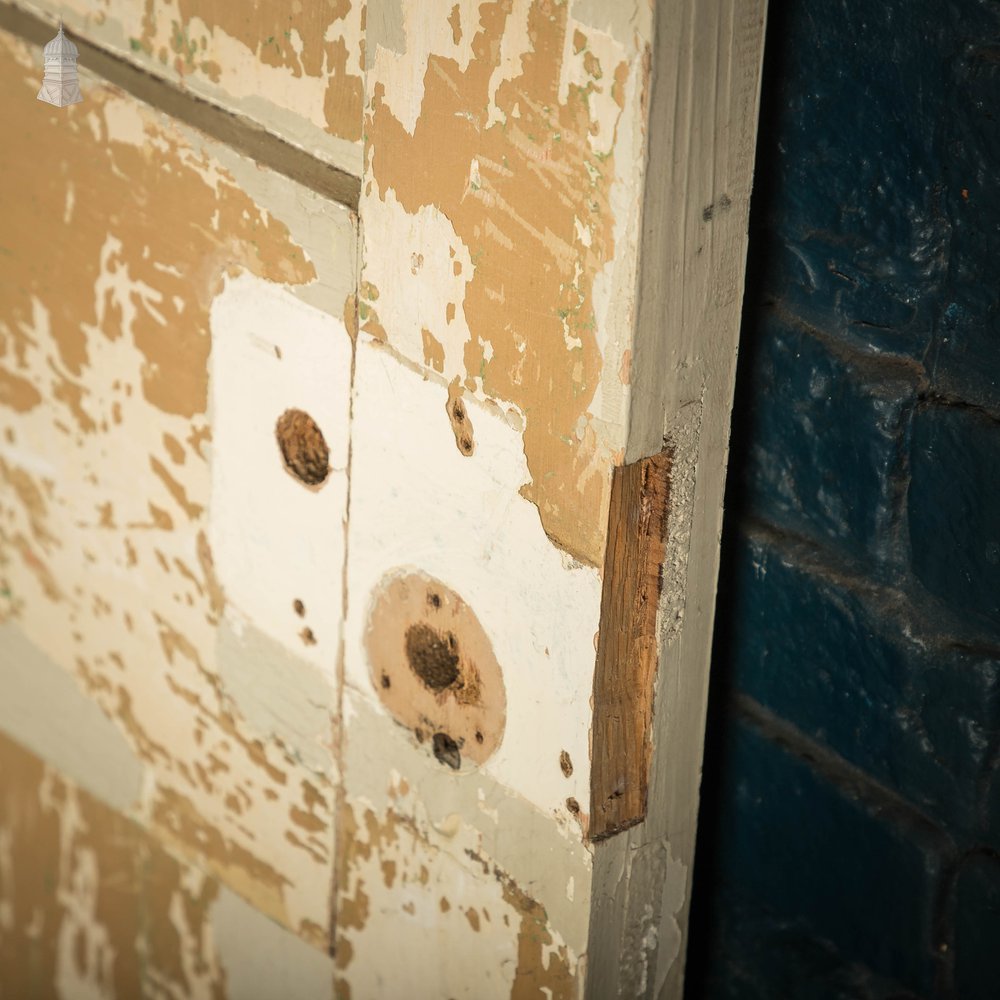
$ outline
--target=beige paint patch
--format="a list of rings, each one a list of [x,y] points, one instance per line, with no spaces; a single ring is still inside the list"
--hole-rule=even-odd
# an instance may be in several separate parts
[[[459,771],[466,764],[480,765],[495,751],[503,737],[506,715],[506,698],[501,668],[473,609],[445,584],[423,574],[400,572],[386,576],[373,595],[364,641],[371,668],[373,686],[385,706],[439,762]]]
[[[0,80],[12,104],[10,155],[0,155],[3,189],[19,190],[12,223],[25,236],[4,259],[11,286],[0,304],[0,331],[8,348],[0,363],[32,383],[45,402],[25,412],[7,411],[0,455],[8,487],[0,492],[0,610],[117,725],[146,772],[135,816],[302,936],[323,946],[332,874],[332,789],[271,731],[262,733],[232,708],[218,675],[216,629],[232,601],[208,522],[214,489],[209,459],[216,453],[209,403],[209,311],[227,276],[253,273],[262,284],[274,284],[309,316],[319,312],[291,295],[285,283],[341,308],[353,271],[351,251],[345,276],[333,275],[331,243],[353,231],[340,208],[323,213],[321,199],[182,128],[84,74],[87,101],[68,110],[34,106],[40,53],[0,34]],[[71,228],[62,223],[70,171],[77,189]],[[47,170],[20,155],[29,137]],[[282,472],[271,422],[268,443],[280,476]]]
[[[317,668],[290,654],[285,646],[268,637],[250,624],[244,624],[239,635],[223,620],[218,630],[218,650],[219,676],[226,699],[252,732],[265,741],[275,741],[296,760],[315,773],[332,779],[334,768],[332,745],[331,718],[334,707],[334,692],[327,678]]]
[[[291,142],[358,176],[361,170],[360,142],[363,113],[364,0],[332,0],[322,3],[285,3],[269,0],[248,5],[220,0],[102,0],[99,12],[85,0],[35,0],[34,7],[65,18],[67,28],[139,66],[225,108],[252,119]]]
[[[300,1000],[322,1000],[333,996],[334,963],[331,958],[280,927],[225,887],[221,887],[211,911],[211,928],[218,961],[225,973],[226,995],[233,1000]]]
[[[612,453],[604,431],[594,431],[592,408],[601,377],[603,342],[611,333],[599,328],[594,282],[616,255],[616,216],[623,215],[621,195],[611,196],[617,180],[615,137],[625,110],[626,82],[641,72],[641,48],[593,31],[602,69],[586,71],[587,50],[573,52],[570,5],[541,0],[517,5],[499,0],[461,7],[462,45],[455,45],[447,10],[407,20],[405,57],[379,50],[368,89],[366,175],[362,206],[366,234],[363,276],[382,293],[377,315],[389,341],[417,360],[406,314],[411,298],[390,298],[385,278],[399,270],[391,261],[413,250],[400,210],[415,224],[431,211],[447,219],[455,235],[449,242],[425,238],[420,248],[429,261],[466,253],[471,265],[458,296],[437,284],[435,302],[454,305],[468,331],[459,371],[467,388],[516,404],[525,416],[524,443],[531,479],[522,492],[537,505],[548,537],[578,558],[596,566],[602,556]],[[413,162],[435,163],[430,173],[407,169]],[[635,176],[624,209],[639,198]],[[632,94],[628,115],[639,114],[637,95]],[[452,377],[452,356],[446,352],[445,374]],[[422,322],[436,336],[444,324]]]
[[[345,766],[347,804],[338,828],[348,833],[338,840],[339,895],[336,952],[341,976],[339,996],[394,996],[401,990],[414,997],[532,997],[580,995],[581,954],[588,928],[589,856],[582,845],[569,843],[553,820],[489,778],[483,770],[454,778],[408,740],[402,728],[384,729],[381,718],[354,694],[348,691]],[[383,942],[393,940],[399,959],[386,969]],[[573,881],[575,902],[566,896],[567,877]],[[396,981],[404,969],[409,979]]]
[[[0,974],[5,997],[135,997],[153,994],[202,1000],[225,1000],[224,978],[212,942],[208,915],[219,888],[215,881],[173,859],[137,825],[85,793],[19,745],[0,734]]]
[[[30,381],[16,374],[5,369],[0,369],[0,405],[18,412],[25,412],[37,406],[42,400],[41,394]],[[6,352],[0,347],[0,355]],[[0,339],[0,345],[4,343],[4,339]]]
[[[421,328],[421,335],[423,346],[423,360],[425,365],[440,373],[444,372],[445,353],[443,345],[425,328]]]
[[[0,625],[0,647],[3,665],[0,669],[0,730],[84,788],[99,800],[121,812],[129,811],[139,800],[142,766],[120,731],[94,701],[88,698],[75,679],[29,642],[15,625]]]

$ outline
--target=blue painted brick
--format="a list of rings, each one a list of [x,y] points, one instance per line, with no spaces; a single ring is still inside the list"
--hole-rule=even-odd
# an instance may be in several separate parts
[[[925,813],[957,833],[977,829],[979,784],[1000,705],[1000,662],[952,649],[931,647],[905,635],[906,623],[888,617],[875,592],[859,593],[838,575],[806,568],[774,540],[758,536],[742,540],[732,605],[726,611],[735,636],[731,651],[735,684],[742,690],[904,796]]]
[[[948,149],[936,123],[947,115],[956,23],[964,20],[971,37],[997,23],[996,13],[942,0],[910,3],[841,0],[830,5],[805,2],[772,4],[769,43],[781,46],[776,91],[766,94],[757,185],[766,206],[756,221],[767,244],[766,291],[813,324],[866,348],[922,358],[930,343],[948,271],[950,220],[941,203]]]
[[[980,841],[1000,854],[1000,756],[995,755],[985,781],[980,818]]]
[[[747,492],[747,502],[758,515],[862,557],[887,558],[891,536],[893,475],[900,457],[899,441],[907,407],[916,396],[914,381],[903,368],[899,378],[887,373],[882,365],[867,373],[841,351],[831,350],[829,345],[771,312],[760,320],[750,370],[741,373],[754,386],[748,405],[750,448],[740,470]]]
[[[907,496],[911,558],[915,574],[926,589],[973,628],[983,629],[1000,639],[1000,429],[1000,423],[975,410],[963,407],[934,405],[920,408],[914,418],[910,438],[911,479]]]
[[[955,975],[956,995],[963,1000],[994,1000],[1000,992],[1000,857],[979,854],[966,859],[957,876],[955,887]]]
[[[803,934],[827,941],[846,963],[856,962],[917,992],[930,990],[937,968],[932,938],[931,911],[940,862],[936,850],[912,831],[880,817],[821,778],[809,765],[740,722],[731,727],[726,753],[724,801],[719,830],[717,885],[729,913],[742,902],[769,912],[775,921],[793,921]],[[771,954],[772,974],[778,974],[787,957]]]
[[[948,270],[942,293],[942,304],[929,363],[933,389],[1000,412],[1000,366],[996,354],[1000,328],[1000,311],[996,291],[1000,283],[1000,256],[997,252],[997,237],[1000,226],[1000,193],[996,181],[996,166],[1000,159],[1000,122],[996,113],[1000,103],[1000,28],[994,3],[990,22],[955,33],[953,58],[949,60],[949,112],[932,126],[942,131],[942,146],[947,151],[942,209],[949,221]]]
[[[712,939],[711,948],[714,958],[706,973],[703,987],[696,995],[699,1000],[922,1000],[929,995],[904,988],[896,981],[877,974],[861,963],[848,959],[827,940],[816,936],[800,920],[779,917],[769,910],[745,901],[727,898]]]

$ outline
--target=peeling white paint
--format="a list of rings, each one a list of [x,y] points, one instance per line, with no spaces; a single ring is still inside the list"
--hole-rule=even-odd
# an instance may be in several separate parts
[[[230,282],[212,304],[211,413],[213,430],[211,539],[216,569],[229,603],[229,615],[239,615],[301,658],[322,669],[332,681],[340,640],[341,578],[346,510],[351,362],[351,343],[343,322],[305,304],[280,287],[246,274]],[[277,419],[288,409],[302,409],[318,423],[330,450],[328,478],[320,487],[308,488],[285,470],[275,431]],[[308,644],[300,635],[308,627],[315,641]],[[296,599],[305,606],[303,617],[293,609]]]
[[[566,797],[589,800],[589,711],[595,656],[591,635],[599,616],[601,586],[598,570],[583,566],[567,567],[542,530],[536,507],[517,493],[528,477],[520,436],[502,419],[476,403],[467,407],[477,443],[473,457],[459,453],[445,410],[446,393],[442,384],[417,378],[387,352],[363,337],[358,346],[355,381],[348,615],[345,633],[347,681],[377,704],[361,642],[371,593],[389,569],[412,566],[449,585],[468,603],[488,635],[503,674],[508,696],[506,732],[500,748],[483,769],[544,811],[566,816]],[[564,749],[578,765],[568,781],[558,765]]]

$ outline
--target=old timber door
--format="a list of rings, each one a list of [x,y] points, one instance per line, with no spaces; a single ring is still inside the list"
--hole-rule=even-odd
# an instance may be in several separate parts
[[[679,997],[681,988],[722,498],[756,121],[764,0],[345,0],[323,4],[37,0],[30,9],[0,0],[0,540],[0,997],[402,998]],[[62,108],[37,102],[44,45],[61,19],[78,52],[82,102]]]

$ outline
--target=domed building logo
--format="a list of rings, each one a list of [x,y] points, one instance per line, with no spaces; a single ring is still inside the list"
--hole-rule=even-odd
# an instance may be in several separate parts
[[[37,99],[59,107],[64,107],[82,101],[77,72],[78,48],[64,33],[61,19],[58,34],[44,46],[43,54],[44,62],[44,78]]]

